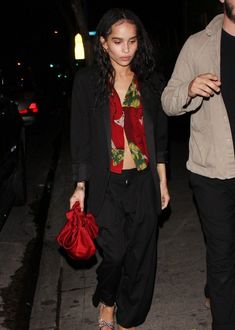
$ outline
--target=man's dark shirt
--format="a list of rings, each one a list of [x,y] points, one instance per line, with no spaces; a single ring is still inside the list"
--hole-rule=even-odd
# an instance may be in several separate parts
[[[232,132],[233,142],[235,148],[235,37],[222,30],[221,45],[221,91],[225,105],[227,110]]]

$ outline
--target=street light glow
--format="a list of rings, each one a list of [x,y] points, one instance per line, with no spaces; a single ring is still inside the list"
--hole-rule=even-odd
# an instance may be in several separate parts
[[[75,50],[74,48],[75,54],[75,58],[76,60],[85,59],[84,47],[81,34],[79,32],[75,37]]]

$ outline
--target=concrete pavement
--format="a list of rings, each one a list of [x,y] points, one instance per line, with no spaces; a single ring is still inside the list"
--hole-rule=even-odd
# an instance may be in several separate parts
[[[180,141],[171,143],[170,177],[169,184],[171,195],[171,213],[160,229],[158,244],[158,265],[155,288],[151,310],[144,325],[137,328],[141,330],[209,330],[211,321],[210,311],[205,308],[203,304],[204,299],[203,292],[206,274],[205,257],[205,247],[197,214],[192,199],[191,191],[188,185],[187,173],[185,169],[185,163],[187,156],[187,143]],[[97,330],[97,310],[92,306],[91,298],[96,282],[95,270],[99,259],[98,255],[88,263],[84,262],[72,262],[59,252],[55,237],[65,222],[65,212],[68,208],[68,200],[73,189],[71,180],[69,152],[65,142],[64,144],[57,170],[50,209],[45,234],[43,252],[40,265],[40,270],[31,317],[30,330],[44,330],[48,329],[65,330]]]

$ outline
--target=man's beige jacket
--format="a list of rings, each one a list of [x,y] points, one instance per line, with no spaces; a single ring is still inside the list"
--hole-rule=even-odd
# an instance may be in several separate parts
[[[209,73],[215,74],[220,78],[220,45],[223,20],[223,15],[217,15],[209,24],[206,29],[195,34],[189,37],[185,43],[177,59],[172,76],[162,94],[162,105],[165,112],[170,116],[181,115],[188,112],[191,112],[190,125],[189,156],[187,163],[187,168],[193,172],[211,178],[227,179],[235,177],[235,164],[234,149],[230,125],[226,109],[220,92],[207,99],[198,96],[189,101],[188,94],[188,85],[198,74]]]

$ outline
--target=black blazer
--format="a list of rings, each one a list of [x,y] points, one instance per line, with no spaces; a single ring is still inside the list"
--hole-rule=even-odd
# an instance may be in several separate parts
[[[109,102],[108,98],[100,108],[94,110],[94,104],[96,84],[96,72],[94,67],[87,67],[81,69],[76,73],[73,86],[72,97],[71,122],[71,150],[73,179],[75,182],[84,181],[89,181],[88,209],[95,215],[97,215],[102,204],[110,172],[111,144],[111,134],[110,121]],[[158,174],[156,168],[156,163],[165,163],[167,155],[167,118],[163,111],[161,106],[160,95],[163,88],[163,80],[155,73],[148,82],[144,83],[139,83],[144,111],[144,123],[146,138],[150,159],[150,165],[157,192],[158,198],[156,202],[158,211],[160,214],[161,208],[159,181]]]

